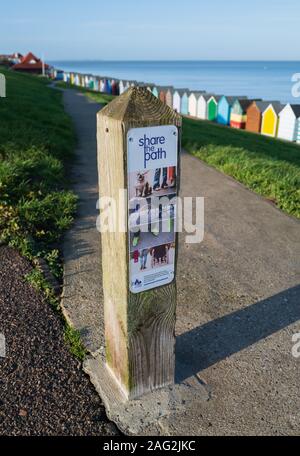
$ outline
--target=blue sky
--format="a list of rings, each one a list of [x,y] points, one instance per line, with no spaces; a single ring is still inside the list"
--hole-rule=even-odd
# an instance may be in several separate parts
[[[212,59],[251,60],[259,59],[278,60],[300,60],[300,0],[294,0],[183,0],[153,0],[149,1],[125,0],[72,0],[52,0],[48,2],[29,0],[3,1],[0,8],[0,53],[19,51],[24,53],[30,50],[39,55],[44,54],[47,60],[71,59],[150,60]]]

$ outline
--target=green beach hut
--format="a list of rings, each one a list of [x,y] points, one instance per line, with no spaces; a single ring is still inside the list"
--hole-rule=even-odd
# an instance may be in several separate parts
[[[222,96],[214,95],[212,96],[211,96],[207,103],[207,119],[210,121],[215,121],[217,117],[218,111],[218,103],[221,97]]]

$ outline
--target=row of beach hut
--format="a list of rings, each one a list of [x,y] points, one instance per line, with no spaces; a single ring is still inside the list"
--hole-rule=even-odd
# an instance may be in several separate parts
[[[284,105],[277,101],[265,101],[258,99],[249,99],[245,96],[223,96],[203,91],[191,91],[186,88],[177,89],[170,86],[159,86],[149,83],[142,83],[135,81],[120,80],[112,78],[55,70],[54,79],[62,80],[70,84],[113,95],[120,95],[132,86],[146,87],[156,97],[181,114],[226,125],[238,129],[244,129],[251,132],[300,143],[300,105],[290,104]]]

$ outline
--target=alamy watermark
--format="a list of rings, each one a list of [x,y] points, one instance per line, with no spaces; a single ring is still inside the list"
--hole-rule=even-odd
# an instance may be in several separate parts
[[[292,77],[291,81],[295,84],[293,86],[292,89],[292,96],[295,98],[300,98],[300,73],[295,73]]]
[[[6,340],[4,334],[0,333],[0,358],[5,358],[6,356]]]
[[[178,233],[185,231],[186,235],[185,242],[189,244],[201,243],[204,238],[204,197],[186,197],[182,198],[174,195],[156,196],[151,197],[151,201],[147,198],[133,198],[128,202],[128,193],[126,189],[121,189],[117,198],[107,197],[103,196],[98,201],[97,208],[101,211],[96,223],[97,229],[100,233],[124,233],[128,232],[133,233],[155,233],[159,229],[159,233],[169,233],[171,230]]]
[[[297,359],[300,358],[300,333],[293,334],[292,341],[294,344],[292,348],[292,356]]]
[[[0,98],[5,98],[6,96],[6,79],[4,75],[0,73]]]

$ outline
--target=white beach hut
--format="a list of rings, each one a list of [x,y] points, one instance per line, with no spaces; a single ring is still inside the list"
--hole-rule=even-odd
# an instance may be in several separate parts
[[[300,105],[295,105],[287,104],[282,110],[279,114],[279,119],[278,138],[283,139],[289,141],[297,141],[297,137],[299,132],[300,116]]]
[[[149,83],[139,82],[138,85],[139,87],[147,89],[148,91],[152,93],[154,86],[153,84]]]
[[[171,108],[173,108],[173,99],[174,89],[175,88],[171,87],[167,90],[166,97],[166,104]]]
[[[214,94],[208,93],[203,93],[205,94],[201,94],[198,100],[197,107],[197,117],[201,119],[207,119],[208,115],[207,110],[207,104],[208,102]]]
[[[125,81],[121,80],[119,82],[119,91],[120,95],[124,93],[126,89],[125,86]]]
[[[197,117],[198,111],[198,102],[201,95],[205,93],[205,91],[193,91],[189,96],[188,107],[189,115],[196,117]]]
[[[188,96],[189,90],[187,89],[175,89],[173,96],[173,108],[176,112],[181,113],[182,109],[182,99],[183,97],[187,98]]]

